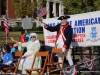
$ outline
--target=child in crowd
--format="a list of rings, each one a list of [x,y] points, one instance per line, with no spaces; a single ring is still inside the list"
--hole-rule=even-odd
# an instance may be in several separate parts
[[[24,29],[23,31],[22,29],[21,34],[19,39],[21,43],[26,43],[27,41],[26,37],[25,34],[26,36]],[[26,47],[22,47],[21,50],[22,52],[26,52]]]
[[[2,57],[3,53],[1,49],[1,46],[0,49],[0,63],[2,63]]]
[[[14,44],[12,48],[11,49],[10,53],[17,52],[18,51],[18,47],[17,44]]]
[[[13,57],[12,53],[9,53],[10,49],[9,46],[4,44],[4,45],[1,46],[1,50],[2,50],[4,55],[3,56],[3,61],[0,65],[0,72],[1,74],[4,68],[12,66],[13,61]]]
[[[31,42],[30,34],[28,30],[26,30],[25,33],[26,40],[29,42],[30,40]]]
[[[24,43],[28,41],[27,40],[25,36],[25,31],[23,29],[21,32],[20,38],[20,42]]]

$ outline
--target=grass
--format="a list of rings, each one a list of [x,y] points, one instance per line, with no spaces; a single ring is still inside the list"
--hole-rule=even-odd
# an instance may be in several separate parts
[[[17,41],[19,41],[19,38],[21,34],[21,32],[10,32],[8,37],[7,38],[7,43],[13,43],[10,39],[9,37],[11,36],[12,37]],[[6,44],[6,37],[4,33],[5,32],[0,32],[0,45],[5,44]],[[43,32],[36,32],[38,35],[38,39],[40,40],[44,40],[44,37]],[[30,34],[32,32],[31,30]]]

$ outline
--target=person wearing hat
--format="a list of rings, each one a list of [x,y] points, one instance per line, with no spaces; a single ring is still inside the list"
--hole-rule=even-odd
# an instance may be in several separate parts
[[[31,41],[23,43],[19,42],[18,42],[11,37],[10,38],[12,41],[18,45],[18,50],[22,50],[19,48],[24,47],[28,48],[27,49],[27,53],[26,51],[22,57],[21,62],[20,60],[19,70],[20,70],[22,74],[26,74],[25,68],[26,69],[30,69],[32,65],[34,59],[35,53],[39,51],[40,49],[40,43],[38,39],[38,35],[35,33],[31,33],[30,35]],[[36,62],[35,60],[34,68],[40,68],[41,66],[41,59],[40,57],[38,58],[37,58]],[[38,73],[36,72],[35,72],[33,73]]]
[[[0,65],[0,73],[2,73],[4,68],[12,66],[13,60],[14,60],[13,57],[12,53],[9,53],[10,49],[11,48],[7,45],[5,44],[1,46],[1,50],[3,51],[3,57],[2,55],[3,61]]]
[[[62,48],[63,53],[65,50],[66,52],[66,57],[68,61],[70,66],[73,66],[73,62],[71,56],[71,51],[70,46],[72,38],[72,34],[73,34],[71,26],[69,25],[67,19],[68,19],[71,17],[68,15],[64,16],[61,16],[57,19],[60,20],[61,20],[61,24],[59,24],[53,27],[48,26],[50,25],[45,25],[44,28],[52,32],[57,31],[56,43],[55,41],[55,43],[57,48]],[[58,54],[58,62],[61,62],[62,60],[62,54]]]

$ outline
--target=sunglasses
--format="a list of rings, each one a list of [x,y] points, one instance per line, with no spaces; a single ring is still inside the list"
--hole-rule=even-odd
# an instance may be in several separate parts
[[[31,36],[33,37],[29,37],[32,38],[37,38],[35,36]]]

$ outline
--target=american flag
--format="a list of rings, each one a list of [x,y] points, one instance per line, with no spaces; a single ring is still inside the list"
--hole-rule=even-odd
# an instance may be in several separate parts
[[[78,73],[78,67],[75,65],[76,66],[64,68],[62,71],[64,75],[77,75]]]
[[[47,14],[46,7],[42,8],[36,11],[37,16],[40,17],[41,17]]]
[[[3,24],[5,29],[5,35],[8,36],[9,32],[8,20],[7,15],[6,13],[5,15]]]

